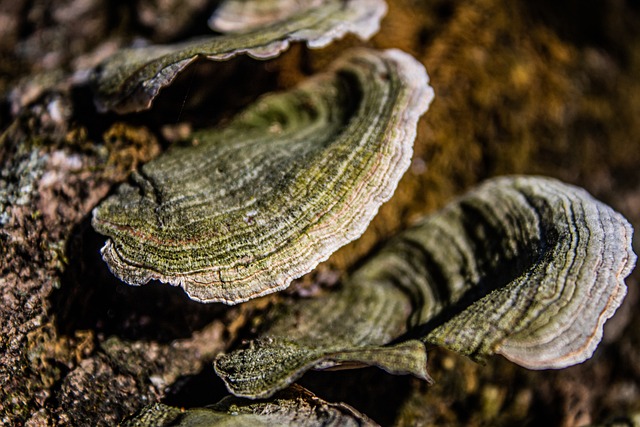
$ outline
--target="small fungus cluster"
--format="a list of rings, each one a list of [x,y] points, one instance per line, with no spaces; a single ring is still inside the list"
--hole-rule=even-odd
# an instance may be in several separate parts
[[[130,420],[128,426],[244,424],[263,425],[373,425],[371,420],[346,405],[326,403],[293,383],[308,370],[373,365],[395,374],[410,374],[428,381],[427,348],[440,345],[479,361],[496,353],[530,369],[563,368],[589,359],[601,339],[604,322],[612,316],[626,294],[625,280],[637,260],[631,249],[632,228],[623,217],[581,189],[544,177],[510,176],[489,181],[393,238],[335,290],[321,297],[280,303],[271,308],[271,322],[254,342],[215,359],[215,370],[235,396],[266,400],[253,402],[230,397],[211,407],[184,412],[157,403]],[[93,227],[109,238],[101,252],[113,274],[129,284],[140,285],[154,279],[181,286],[193,300],[234,304],[287,288],[291,281],[311,271],[337,249],[360,236],[383,203],[390,198],[410,162],[419,117],[425,113],[434,95],[423,66],[405,52],[359,48],[347,51],[326,70],[287,92],[265,95],[224,125],[194,132],[192,146],[174,148],[144,166],[94,211]],[[98,108],[123,113],[147,109],[160,91],[197,57],[220,61],[242,54],[260,59],[274,58],[292,42],[305,42],[309,48],[321,47],[349,32],[366,39],[376,32],[387,7],[382,0],[224,0],[209,22],[220,35],[169,46],[151,46],[120,51],[96,68],[91,76]]]

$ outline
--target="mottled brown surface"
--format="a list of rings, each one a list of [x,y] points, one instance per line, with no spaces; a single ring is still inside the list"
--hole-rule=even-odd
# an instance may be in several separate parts
[[[155,2],[52,1],[0,1],[0,92],[5,92],[0,107],[0,225],[0,425],[111,425],[158,398],[176,406],[197,406],[217,401],[225,394],[207,362],[267,320],[253,316],[269,303],[266,299],[231,309],[189,301],[179,290],[154,284],[136,288],[121,284],[108,273],[97,252],[104,240],[89,227],[89,212],[129,171],[161,150],[192,126],[196,128],[224,118],[261,92],[290,85],[329,62],[338,50],[361,43],[351,37],[325,50],[310,53],[297,45],[280,59],[265,64],[242,59],[221,70],[199,63],[161,96],[152,112],[122,117],[96,114],[87,89],[70,85],[65,76],[140,35],[159,42],[205,33],[207,14],[201,12],[202,2],[189,2],[179,28],[163,27],[167,8],[153,17]],[[633,0],[553,1],[474,0],[469,2],[402,0],[391,2],[380,33],[368,45],[401,48],[425,62],[437,97],[421,123],[412,167],[362,239],[338,252],[315,276],[323,283],[335,283],[335,271],[348,269],[380,241],[484,178],[503,173],[536,173],[550,175],[582,186],[624,214],[639,229],[640,225],[640,49],[640,9]],[[375,370],[309,374],[301,381],[322,399],[347,402],[384,425],[583,425],[640,410],[640,311],[636,309],[638,273],[633,273],[626,302],[605,329],[605,341],[590,362],[560,371],[527,371],[495,357],[485,367],[441,350],[431,350],[431,373],[437,383],[431,388],[405,377],[394,377]],[[320,292],[308,277],[298,289],[309,294]],[[243,85],[239,97],[232,89]]]

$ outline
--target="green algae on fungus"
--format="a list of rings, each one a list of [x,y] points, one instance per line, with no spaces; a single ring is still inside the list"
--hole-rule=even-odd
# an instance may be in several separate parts
[[[264,96],[225,126],[193,133],[193,146],[176,148],[145,165],[132,176],[133,184],[126,184],[94,210],[93,225],[97,231],[109,237],[101,253],[113,273],[127,283],[138,285],[154,279],[182,286],[192,299],[205,302],[237,303],[286,288],[292,280],[310,271],[337,249],[361,235],[381,205],[391,197],[401,177],[409,166],[419,116],[425,112],[433,96],[424,67],[408,55],[396,50],[381,51],[359,49],[346,52],[326,73],[320,74],[288,92]]]
[[[287,386],[308,370],[362,363],[379,366],[391,372],[407,372],[427,379],[426,367],[417,364],[426,343],[440,345],[479,360],[496,353],[530,369],[561,368],[582,362],[590,357],[601,339],[604,322],[612,316],[626,294],[624,280],[632,270],[636,257],[631,248],[632,228],[623,217],[581,189],[551,179],[535,177],[506,177],[491,180],[394,238],[344,282],[341,289],[318,299],[304,300],[272,308],[275,321],[249,346],[218,357],[214,367],[233,394],[253,398],[263,397]]]
[[[266,401],[256,402],[229,396],[217,403],[203,408],[181,409],[158,403],[146,407],[135,416],[123,423],[123,427],[156,427],[237,426],[289,426],[318,427],[322,426],[373,427],[377,424],[347,404],[326,402],[302,387],[294,385]]]
[[[281,21],[280,16],[263,20],[260,26],[246,32],[223,35],[214,35],[172,45],[156,45],[121,50],[103,62],[93,70],[91,79],[94,89],[96,106],[101,112],[112,110],[119,113],[137,112],[147,109],[162,88],[170,84],[181,71],[199,57],[222,62],[238,55],[245,54],[257,59],[275,58],[293,42],[303,41],[311,48],[319,48],[348,33],[353,33],[366,40],[379,30],[379,23],[387,8],[383,0],[327,0],[319,3],[314,1]],[[237,20],[251,20],[251,16],[240,17],[236,15]],[[257,2],[242,1],[246,8]],[[214,21],[224,22],[223,18]],[[236,21],[236,26],[240,25],[240,21]]]

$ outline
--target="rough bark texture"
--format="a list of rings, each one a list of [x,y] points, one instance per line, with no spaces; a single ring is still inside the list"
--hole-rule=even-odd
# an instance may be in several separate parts
[[[226,118],[261,92],[290,86],[326,64],[347,46],[363,44],[350,37],[324,50],[311,52],[296,45],[278,60],[263,63],[240,58],[224,65],[199,62],[160,97],[151,112],[126,116],[96,113],[88,89],[70,83],[66,76],[141,36],[160,43],[207,33],[206,21],[213,2],[186,2],[175,25],[165,25],[170,2],[109,2],[98,0],[0,1],[0,131],[0,297],[0,424],[42,426],[65,425],[113,425],[148,404],[159,400],[172,405],[189,407],[213,403],[226,394],[209,365],[216,354],[251,336],[264,320],[259,314],[278,295],[232,308],[192,302],[178,289],[156,284],[130,288],[111,276],[97,253],[104,240],[89,225],[90,210],[135,168],[193,129]],[[297,286],[297,294],[311,294],[335,282],[336,272],[346,272],[378,243],[484,178],[505,173],[544,173],[581,186],[625,215],[640,229],[640,18],[640,8],[633,0],[553,1],[473,0],[468,2],[401,0],[391,2],[380,33],[368,45],[406,50],[426,65],[437,97],[421,122],[412,165],[396,192],[360,240],[345,247]],[[605,330],[605,341],[589,362],[561,371],[528,371],[495,357],[485,367],[437,348],[430,352],[430,367],[436,386],[371,370],[307,374],[301,383],[326,401],[345,401],[383,425],[495,425],[548,423],[565,426],[583,425],[640,412],[640,312],[636,309],[638,272],[628,282],[630,295]]]

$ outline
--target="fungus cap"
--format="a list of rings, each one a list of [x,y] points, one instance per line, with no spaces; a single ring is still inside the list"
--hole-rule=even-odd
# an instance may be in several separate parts
[[[132,418],[123,423],[123,427],[197,427],[270,426],[312,427],[333,426],[358,427],[376,427],[376,423],[350,406],[344,403],[328,403],[302,387],[294,385],[279,393],[270,400],[254,402],[229,396],[214,404],[203,408],[179,408],[157,403],[147,406]]]
[[[631,248],[632,228],[623,217],[579,188],[549,178],[516,176],[490,180],[394,238],[344,282],[340,290],[314,300],[304,300],[273,308],[270,317],[277,319],[249,346],[218,357],[214,367],[232,393],[253,398],[267,396],[296,380],[307,370],[364,363],[379,366],[392,373],[409,373],[427,379],[426,364],[425,347],[413,343],[439,345],[481,361],[496,353],[530,369],[563,368],[590,358],[601,339],[603,324],[618,308],[626,292],[625,279],[630,273],[637,259]]]
[[[232,1],[222,5],[221,18],[213,20],[220,23],[225,22],[222,17],[234,13],[236,27],[246,21],[252,30],[225,35],[213,35],[171,45],[154,45],[120,50],[93,70],[91,80],[95,95],[94,100],[98,109],[103,112],[111,110],[123,114],[148,109],[162,88],[170,84],[181,71],[198,58],[204,58],[216,61],[224,61],[241,54],[245,54],[257,59],[267,59],[275,57],[288,48],[291,42],[305,42],[309,48],[320,48],[348,33],[353,33],[365,40],[378,31],[380,21],[386,11],[386,3],[382,0],[332,0],[303,2],[297,13],[284,13],[281,9],[288,7],[289,0],[266,4],[261,1],[241,1],[243,15],[237,10],[240,6]],[[252,9],[261,10],[269,7],[276,11],[273,16],[264,16],[259,25],[249,24],[252,15],[247,12]]]
[[[182,286],[191,298],[200,301],[234,304],[286,288],[292,280],[310,271],[337,249],[362,234],[382,203],[389,199],[409,165],[419,116],[425,112],[433,96],[424,67],[407,54],[395,50],[381,51],[358,49],[347,52],[326,72],[287,92],[264,96],[225,126],[194,133],[192,146],[173,149],[142,167],[133,177],[133,184],[126,184],[94,210],[93,227],[109,238],[101,253],[113,273],[127,283],[138,285],[153,279]]]

